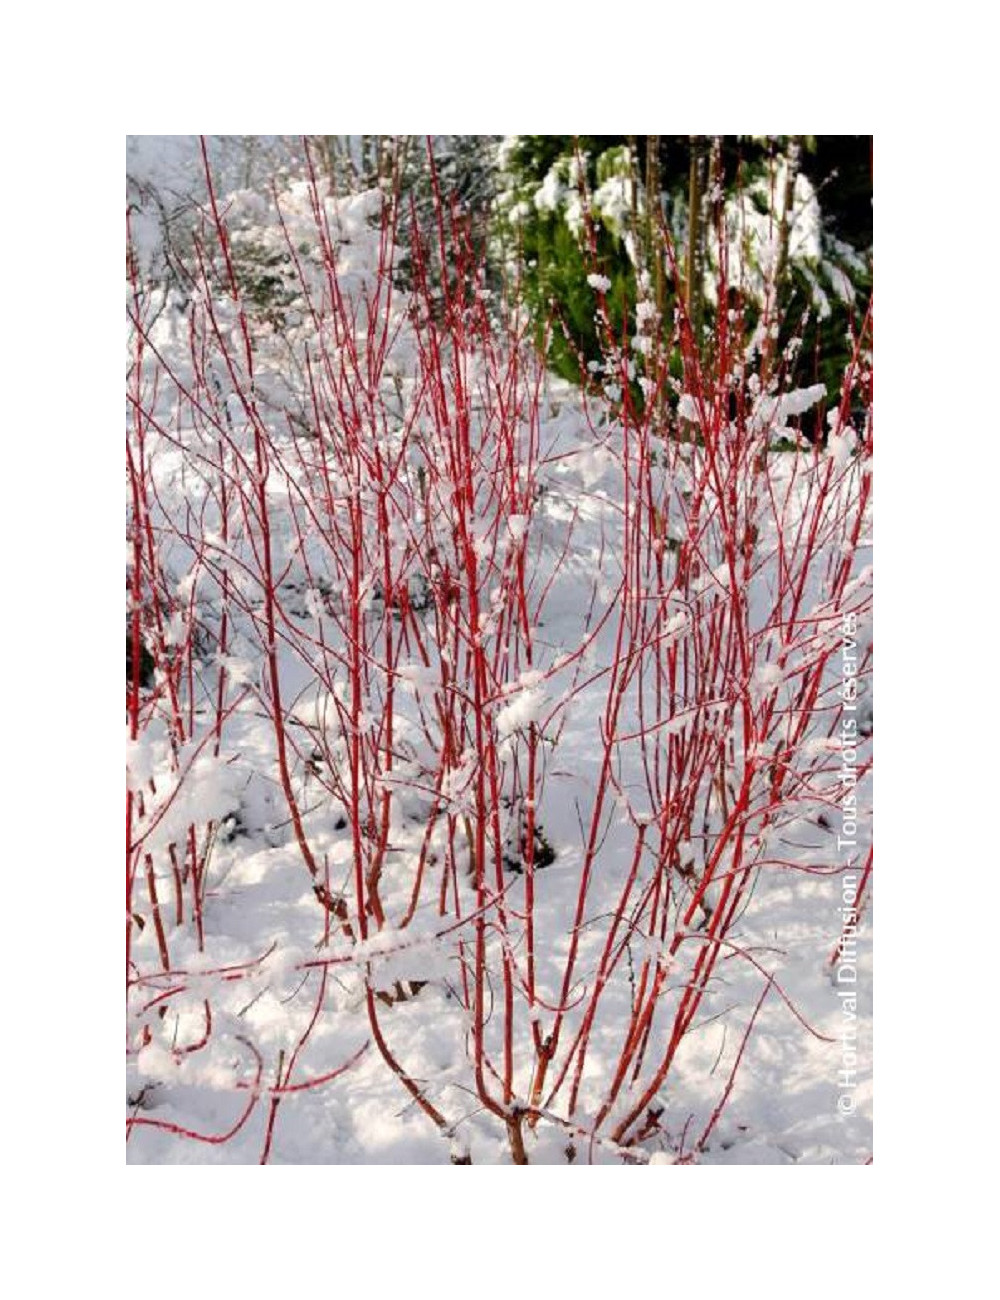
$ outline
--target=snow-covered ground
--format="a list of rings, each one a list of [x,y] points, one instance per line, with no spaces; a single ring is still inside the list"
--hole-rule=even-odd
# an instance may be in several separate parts
[[[301,423],[317,416],[332,448],[350,375],[364,371],[379,274],[378,196],[328,205],[337,232],[331,257],[363,357],[352,362],[343,336],[323,346],[344,371],[315,379],[323,395],[287,414],[316,335],[310,300],[336,319],[322,253],[301,272],[314,297],[291,295],[283,325],[255,324],[252,391],[236,306],[219,290],[215,325],[198,290],[133,307],[149,326],[128,427],[143,481],[162,596],[161,654],[191,666],[173,680],[160,663],[130,728],[126,761],[134,808],[126,1085],[129,1162],[310,1163],[498,1163],[512,1159],[507,1117],[537,1109],[520,1129],[529,1162],[863,1163],[872,1155],[871,904],[832,963],[871,844],[871,508],[854,432],[836,424],[827,450],[765,453],[786,420],[819,394],[757,395],[746,427],[764,466],[734,448],[691,394],[679,406],[717,445],[717,476],[701,441],[640,440],[610,404],[475,351],[428,357],[402,292],[385,310],[392,336],[367,390],[382,404],[359,417],[369,443],[398,467],[389,492],[350,471],[370,461],[323,454]],[[285,197],[293,245],[303,245],[314,215],[304,182]],[[534,752],[536,853],[553,859],[532,871],[524,859],[529,753]],[[445,461],[467,416],[470,502],[458,501],[462,478]],[[260,511],[266,509],[277,626],[269,630]],[[261,215],[245,191],[221,204],[233,229]],[[559,1024],[556,1052],[537,1097],[538,1045]],[[186,854],[193,841],[204,917],[199,942]],[[386,608],[383,562],[412,606]],[[170,960],[164,970],[149,882],[156,888]],[[737,573],[728,547],[738,520],[748,566]],[[255,481],[255,435],[266,432],[267,475]],[[271,635],[283,706],[277,717],[267,655]],[[479,578],[479,626],[468,609],[470,562]],[[402,1072],[446,1123],[437,1125],[400,1078]],[[279,738],[285,736],[293,810],[280,771]],[[476,649],[490,668],[484,694],[476,695]],[[727,516],[726,466],[743,493]],[[704,980],[692,1020],[684,1023],[685,998]],[[647,1004],[640,1049],[627,1032]],[[504,381],[515,415],[497,415]],[[490,865],[474,862],[479,829]],[[858,701],[841,687],[857,676]]]

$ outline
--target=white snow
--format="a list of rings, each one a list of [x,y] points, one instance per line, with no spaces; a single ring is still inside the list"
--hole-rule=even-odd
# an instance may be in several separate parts
[[[169,643],[181,652],[191,625],[206,629],[191,712],[181,681],[182,736],[163,682],[143,695],[138,739],[126,741],[126,786],[135,793],[128,1010],[128,1161],[163,1164],[192,1158],[184,1140],[151,1121],[222,1133],[247,1104],[260,1052],[265,1089],[294,1057],[293,1087],[358,1061],[331,1082],[283,1095],[270,1155],[280,1163],[509,1161],[506,1125],[480,1103],[473,1060],[476,946],[485,954],[483,1025],[489,1088],[504,1065],[505,969],[512,970],[513,1097],[528,1099],[536,1065],[532,1025],[550,1033],[571,946],[577,953],[553,1083],[600,985],[573,1117],[566,1082],[526,1140],[532,1162],[565,1162],[567,1125],[592,1126],[614,1075],[639,981],[664,977],[645,1059],[630,1063],[618,1103],[578,1159],[621,1163],[611,1130],[651,1081],[724,890],[749,884],[697,1014],[655,1099],[663,1126],[629,1150],[636,1162],[674,1164],[681,1149],[704,1163],[860,1163],[871,1153],[871,931],[867,907],[858,936],[858,1056],[863,1077],[850,1118],[836,1115],[841,1008],[826,965],[842,921],[835,789],[841,754],[836,722],[841,608],[857,609],[858,697],[870,699],[871,505],[839,606],[825,583],[857,506],[867,452],[854,429],[831,422],[827,454],[766,453],[771,433],[830,396],[822,385],[764,393],[752,356],[739,376],[754,404],[733,495],[740,548],[751,523],[760,533],[748,579],[722,528],[720,500],[698,439],[649,438],[658,458],[638,515],[625,519],[626,473],[638,473],[621,411],[525,364],[502,421],[487,406],[495,375],[471,343],[447,349],[448,381],[460,374],[478,404],[465,410],[475,478],[468,522],[481,589],[474,622],[456,532],[463,498],[447,475],[407,293],[394,285],[383,373],[367,334],[378,280],[380,193],[318,196],[334,242],[329,267],[316,239],[309,186],[293,177],[274,196],[231,185],[223,200],[234,232],[275,257],[283,250],[279,204],[311,294],[328,310],[332,274],[352,309],[352,335],[316,332],[299,286],[287,330],[252,323],[257,393],[269,437],[272,560],[282,583],[275,636],[288,778],[301,823],[295,827],[278,761],[253,485],[221,530],[211,449],[176,386],[160,384],[156,417],[172,437],[148,436],[167,589],[182,601],[167,617]],[[363,450],[401,456],[381,529],[365,473],[352,483],[350,457],[322,462],[351,394],[380,413],[363,421]],[[297,433],[295,379],[325,348],[331,374],[347,376],[322,437]],[[794,539],[814,510],[823,524],[794,624],[780,583],[779,530]],[[533,874],[536,1003],[528,997],[525,850],[528,812],[553,859]],[[268,1106],[259,1106],[231,1141],[198,1149],[197,1159],[256,1164],[262,1151]],[[183,873],[191,830],[203,859],[204,947],[192,921],[190,873],[182,880],[184,915],[177,921],[171,848]],[[814,194],[801,176],[794,190],[790,255],[806,264],[815,254]],[[574,169],[552,169],[530,201],[582,223]],[[718,1104],[751,1016],[771,978],[783,988],[765,999],[723,1115],[704,1151],[691,1148]],[[356,508],[362,517],[361,646],[351,643],[352,550],[338,540]],[[369,996],[393,1057],[448,1119],[443,1133],[417,1105],[372,1039]],[[617,175],[596,189],[593,208],[610,222],[631,222],[630,182]],[[758,273],[776,252],[750,208],[729,214],[753,240]],[[394,582],[410,583],[411,614],[378,597],[386,541]],[[858,821],[870,832],[870,740],[859,739]],[[181,328],[162,337],[170,362],[192,383],[190,334]],[[171,964],[163,971],[144,861],[149,852]],[[803,720],[804,674],[821,662],[820,709]],[[231,383],[208,334],[202,341],[220,376],[216,410],[223,421]],[[167,526],[203,511],[202,552]],[[729,843],[718,836],[745,778],[749,799]],[[252,451],[242,403],[233,406],[232,454]],[[621,356],[593,364],[620,401]],[[515,472],[490,448],[500,426],[521,463]],[[655,305],[640,300],[638,345],[653,338]],[[678,419],[701,423],[695,392],[679,392]],[[528,809],[527,735],[535,724],[534,804]],[[747,665],[734,638],[720,660],[712,647],[737,627],[746,639]],[[448,438],[457,427],[455,385],[444,388]],[[220,668],[227,715],[214,754]],[[219,638],[224,576],[231,592],[225,645]],[[696,906],[693,889],[713,860],[716,874]],[[223,329],[234,327],[233,305],[219,295]],[[598,974],[619,911],[606,982]],[[634,860],[637,879],[624,906],[620,896]],[[315,857],[311,875],[298,844],[301,832]],[[142,231],[144,258],[155,262],[155,240]],[[593,273],[590,288],[607,293],[611,280]],[[536,376],[541,405],[525,418]],[[524,557],[524,609],[514,579]],[[637,569],[644,586],[625,607]],[[604,762],[609,717],[616,732]]]

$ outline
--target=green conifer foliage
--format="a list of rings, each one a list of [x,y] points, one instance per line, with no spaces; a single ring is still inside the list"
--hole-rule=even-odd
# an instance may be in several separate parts
[[[599,304],[598,293],[587,277],[599,275],[611,282],[604,299],[614,337],[620,340],[633,325],[636,296],[635,268],[626,248],[627,227],[594,202],[595,195],[616,176],[627,182],[631,171],[623,137],[582,137],[522,136],[502,160],[509,184],[498,202],[504,253],[519,260],[522,297],[532,316],[539,346],[549,336],[548,364],[558,374],[576,383],[586,376],[587,363],[600,363],[604,350],[596,316]],[[588,214],[582,194],[590,196]]]
[[[628,351],[637,331],[636,302],[655,298],[664,342],[669,347],[676,288],[664,274],[661,240],[653,232],[661,227],[673,242],[682,283],[692,254],[696,257],[692,316],[711,335],[720,252],[719,229],[727,228],[731,267],[740,263],[742,308],[747,329],[752,332],[769,292],[783,328],[774,350],[781,356],[783,384],[825,382],[830,406],[837,402],[844,368],[851,357],[850,324],[863,315],[871,290],[871,137],[508,136],[499,149],[495,249],[516,276],[540,346],[547,341],[549,367],[572,382],[588,381],[607,359],[608,326],[597,319],[599,302],[593,276],[606,280],[605,303],[612,336],[640,375],[644,359]],[[700,157],[700,220],[690,241],[691,155]],[[767,253],[767,230],[780,230],[778,253]],[[654,176],[658,193],[648,194],[643,182]],[[780,215],[790,198],[793,205],[787,221]]]

